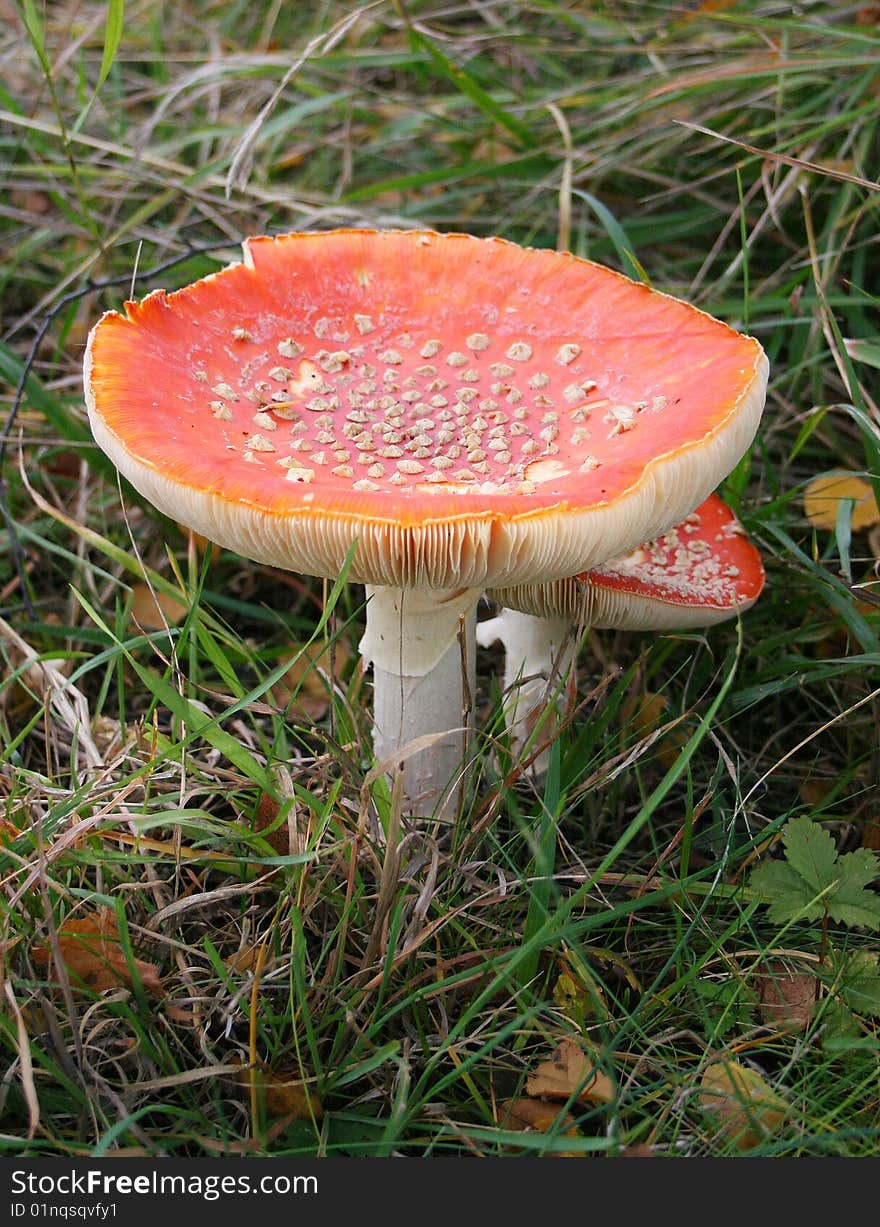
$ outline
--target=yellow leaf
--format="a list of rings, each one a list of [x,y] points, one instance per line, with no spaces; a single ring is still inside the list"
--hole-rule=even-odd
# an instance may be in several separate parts
[[[157,630],[169,625],[176,625],[186,616],[187,606],[175,598],[160,592],[152,590],[144,583],[138,583],[133,586],[130,619],[131,624],[144,630]]]
[[[615,1098],[615,1088],[610,1079],[596,1068],[594,1059],[573,1039],[565,1038],[548,1061],[541,1063],[527,1080],[526,1091],[529,1096],[568,1100],[575,1099],[583,1103],[612,1103]]]
[[[867,481],[853,474],[839,474],[816,478],[808,484],[804,497],[804,508],[807,519],[814,527],[831,530],[836,526],[839,504],[844,500],[854,500],[851,523],[853,531],[859,531],[880,523],[880,512],[871,487]]]
[[[568,972],[563,972],[557,979],[553,987],[553,1001],[557,1008],[575,1021],[580,1022],[592,1012],[592,1002],[587,991],[581,982],[574,976]]]
[[[717,1118],[723,1135],[730,1139],[739,1150],[751,1150],[760,1144],[766,1136],[778,1130],[784,1122],[789,1109],[785,1101],[775,1093],[759,1074],[735,1061],[720,1061],[707,1066],[701,1078],[700,1104]]]

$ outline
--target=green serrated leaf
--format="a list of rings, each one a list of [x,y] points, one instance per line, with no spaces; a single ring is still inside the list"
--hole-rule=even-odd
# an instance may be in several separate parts
[[[769,917],[773,923],[782,925],[791,921],[804,919],[813,920],[821,918],[825,909],[816,892],[792,866],[788,861],[772,861],[758,866],[751,874],[749,884],[751,888],[769,908]]]
[[[827,891],[838,877],[837,852],[833,838],[825,829],[808,817],[792,818],[787,824],[782,835],[787,861],[812,889],[814,895]]]
[[[840,994],[851,1009],[858,1014],[880,1016],[880,955],[864,949],[851,954],[841,969],[839,986]]]
[[[732,977],[726,981],[703,980],[699,979],[693,983],[697,994],[709,1008],[710,1016],[707,1020],[706,1032],[717,1040],[725,1035],[735,1027],[746,1027],[753,1018],[756,1004],[755,997],[741,980]]]
[[[867,889],[867,885],[876,879],[880,870],[876,854],[865,848],[840,856],[836,869],[838,880],[834,890],[828,899],[829,913],[834,920],[840,923],[873,929],[880,929],[880,896]]]
[[[875,852],[869,849],[862,848],[839,857],[837,871],[839,878],[838,891],[843,884],[854,888],[863,887],[875,881],[880,875],[880,856]]]
[[[837,998],[828,998],[823,1004],[821,1015],[822,1032],[824,1040],[835,1039],[851,1039],[859,1035],[860,1030],[858,1021],[849,1007],[841,1000]]]
[[[818,919],[826,913],[837,923],[873,929],[880,928],[880,896],[866,888],[880,873],[877,855],[868,850],[861,850],[839,857],[831,835],[809,817],[789,820],[782,834],[786,860],[760,865],[751,875],[750,884],[762,901],[769,905],[769,914],[774,923],[784,923],[798,919]]]
[[[834,921],[853,927],[860,927],[876,930],[880,929],[880,899],[867,891],[861,890],[862,898],[855,898],[851,900],[835,896],[829,902],[829,913]]]

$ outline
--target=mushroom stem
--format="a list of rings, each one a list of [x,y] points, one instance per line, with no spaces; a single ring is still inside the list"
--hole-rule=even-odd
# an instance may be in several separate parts
[[[374,749],[377,760],[393,765],[398,754],[403,774],[406,811],[414,816],[452,818],[457,812],[464,787],[472,729],[471,697],[475,688],[474,622],[479,588],[449,591],[368,587],[367,625],[359,650],[373,666],[374,702]],[[460,640],[461,625],[465,627],[464,652]],[[427,743],[416,749],[414,744],[422,738]]]
[[[542,723],[534,742],[546,741],[552,733],[554,727],[547,722],[548,706],[556,695],[552,717],[563,717],[572,703],[576,644],[571,620],[563,617],[539,617],[504,608],[497,616],[479,623],[476,629],[476,643],[486,648],[499,641],[505,650],[504,676],[505,720],[513,753],[519,756]],[[531,769],[537,776],[546,770],[550,751],[545,751],[536,758]]]

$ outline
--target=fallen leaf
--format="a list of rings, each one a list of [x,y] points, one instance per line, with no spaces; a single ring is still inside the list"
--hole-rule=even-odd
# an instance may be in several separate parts
[[[132,589],[132,603],[130,613],[130,625],[145,630],[156,630],[178,624],[186,616],[187,606],[175,598],[162,592],[153,590],[146,583],[136,583]]]
[[[101,714],[93,718],[92,725],[92,733],[95,744],[104,759],[111,757],[121,751],[124,745],[135,739],[135,734],[117,719],[106,715]]]
[[[111,908],[104,908],[80,918],[65,920],[58,931],[58,946],[73,987],[85,987],[96,993],[133,983],[132,972],[122,946],[115,914]],[[164,995],[157,965],[134,959],[134,966],[145,990],[159,996]],[[48,965],[52,960],[52,951],[47,945],[33,949],[32,958],[39,965]]]
[[[813,809],[819,809],[828,798],[838,782],[837,777],[831,778],[819,778],[814,776],[801,781],[798,786],[798,795],[802,801]]]
[[[528,1096],[567,1100],[572,1099],[584,1103],[612,1103],[615,1098],[614,1084],[607,1076],[596,1068],[595,1060],[573,1039],[567,1038],[562,1041],[549,1060],[540,1064],[532,1075],[527,1079],[526,1092]]]
[[[647,691],[640,695],[626,700],[621,708],[621,720],[635,729],[640,740],[646,739],[656,733],[667,719],[668,699],[661,693]],[[677,760],[689,736],[679,724],[660,736],[653,747],[653,751],[664,770],[670,770]]]
[[[875,952],[865,949],[855,951],[844,958],[837,968],[836,985],[840,997],[845,1005],[856,1014],[880,1017],[880,956]]]
[[[294,658],[287,671],[273,688],[277,700],[284,706],[313,720],[320,720],[329,712],[332,690],[330,681],[331,673],[334,680],[340,680],[352,655],[345,639],[337,638],[331,647],[319,640],[303,646],[292,644],[279,659],[293,654]]]
[[[839,505],[843,499],[853,500],[851,526],[854,531],[867,529],[880,522],[880,513],[870,484],[862,478],[854,474],[839,474],[816,478],[807,485],[804,496],[804,508],[807,519],[815,527],[832,531],[836,525]]]
[[[49,212],[53,208],[51,198],[44,192],[32,189],[13,189],[9,191],[9,202],[23,212],[39,215]],[[4,4],[0,10],[0,16],[4,23],[16,21],[16,16],[14,3]]]
[[[771,960],[758,978],[759,1011],[764,1021],[782,1033],[797,1033],[805,1031],[812,1020],[816,999],[816,978],[810,974],[794,972],[781,960]]]
[[[78,451],[70,449],[68,450],[58,450],[54,452],[43,461],[44,468],[55,477],[60,477],[75,480],[81,476],[83,460]]]
[[[861,831],[861,846],[869,850],[880,851],[880,819],[870,819],[863,824]]]
[[[649,736],[658,729],[664,718],[669,700],[661,693],[646,691],[642,693],[628,696],[621,705],[621,721],[635,728],[641,738]]]
[[[553,1104],[530,1098],[520,1098],[503,1102],[500,1106],[498,1116],[498,1124],[501,1128],[519,1132],[561,1132],[564,1136],[580,1137],[574,1118],[567,1112],[562,1112]],[[574,1152],[561,1152],[570,1156]]]
[[[242,973],[254,970],[259,962],[264,945],[262,941],[244,946],[225,958],[224,963],[230,971]],[[275,965],[275,956],[272,951],[266,951],[262,959],[262,969],[267,971]]]
[[[717,1118],[723,1134],[741,1151],[754,1149],[770,1134],[779,1129],[784,1122],[788,1112],[788,1105],[766,1082],[758,1073],[736,1062],[730,1061],[718,1061],[707,1066],[701,1077],[700,1104]]]
[[[280,810],[280,803],[264,791],[259,798],[254,824],[256,830],[261,833],[274,852],[280,856],[286,856],[291,854],[289,823],[283,822],[273,830],[267,830],[277,821]]]
[[[299,1072],[274,1070],[264,1065],[253,1071],[244,1065],[236,1076],[244,1091],[249,1095],[253,1077],[256,1083],[257,1092],[261,1096],[267,1117],[271,1119],[284,1119],[320,1120],[323,1115],[322,1103],[315,1089],[303,1082]]]
[[[4,845],[12,842],[22,834],[22,829],[20,829],[4,817],[0,817],[0,844]]]
[[[554,1005],[562,1012],[575,1021],[581,1023],[592,1011],[592,1002],[586,989],[579,979],[568,972],[562,972],[555,981],[552,992]]]

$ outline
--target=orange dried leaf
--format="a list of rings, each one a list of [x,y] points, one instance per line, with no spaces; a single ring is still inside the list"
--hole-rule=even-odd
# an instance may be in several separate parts
[[[276,854],[280,856],[287,856],[291,853],[289,827],[288,823],[283,823],[272,830],[267,829],[277,822],[280,811],[280,804],[267,793],[260,793],[255,820],[255,829],[264,834],[265,839]]]
[[[819,808],[829,797],[837,782],[837,778],[820,778],[814,776],[801,781],[798,786],[798,795],[805,804],[815,809]]]
[[[20,826],[6,817],[0,818],[0,844],[4,845],[12,842],[20,836],[29,825],[29,815],[16,809],[14,812],[15,816],[21,824]]]
[[[647,691],[641,695],[629,699],[622,705],[621,714],[622,719],[634,728],[640,739],[646,739],[656,733],[664,722],[670,720],[667,714],[668,699],[661,693]],[[660,764],[665,770],[669,770],[677,760],[688,739],[687,734],[680,726],[675,726],[659,738],[655,746],[655,753]]]
[[[615,1097],[615,1088],[610,1079],[596,1068],[594,1059],[573,1039],[565,1038],[548,1061],[541,1063],[527,1080],[526,1091],[529,1096],[566,1100],[571,1099],[586,1103],[612,1103]]]
[[[782,1126],[788,1113],[788,1104],[754,1071],[734,1061],[718,1061],[707,1066],[701,1078],[700,1104],[717,1118],[722,1134],[731,1140],[739,1150],[751,1150],[758,1146],[768,1134],[772,1134]]]
[[[857,531],[870,528],[880,522],[880,511],[869,483],[854,473],[819,477],[809,483],[804,494],[804,508],[807,519],[815,527],[832,531],[836,526],[839,504],[844,500],[852,500],[854,504],[852,511],[852,530]]]
[[[96,993],[133,983],[132,971],[121,943],[115,914],[109,907],[79,918],[66,920],[58,932],[58,944],[66,970],[74,987],[85,987]],[[158,996],[164,995],[157,965],[134,959],[134,966],[145,989]],[[34,948],[32,958],[39,965],[48,965],[52,959],[52,950],[47,946]]]
[[[236,1076],[242,1087],[249,1095],[253,1077],[256,1083],[257,1092],[261,1096],[267,1116],[272,1119],[284,1119],[320,1120],[323,1115],[322,1103],[316,1091],[303,1082],[298,1072],[271,1069],[267,1067],[253,1070],[243,1067]]]
[[[544,1133],[560,1130],[567,1136],[575,1137],[580,1136],[573,1117],[568,1112],[562,1113],[555,1105],[538,1100],[525,1098],[514,1099],[500,1104],[498,1123],[501,1128],[522,1132],[536,1131]]]
[[[131,625],[146,630],[155,630],[180,623],[187,614],[187,606],[175,598],[162,592],[152,590],[146,583],[138,583],[133,586],[130,619]]]
[[[765,1022],[784,1033],[797,1033],[805,1031],[812,1020],[816,997],[816,978],[808,974],[792,972],[782,961],[772,960],[768,965],[765,973],[760,976],[758,988],[760,1014]]]
[[[256,942],[243,947],[224,959],[224,963],[230,971],[240,973],[253,971],[260,962],[263,970],[268,970],[275,965],[275,954],[268,950],[261,956],[264,946],[264,942]]]
[[[862,827],[861,838],[861,846],[870,850],[880,851],[880,818],[866,820]]]
[[[665,718],[668,706],[668,699],[661,693],[647,691],[640,696],[629,701],[625,705],[627,716],[631,716],[635,727],[641,737],[648,737],[657,730]]]

